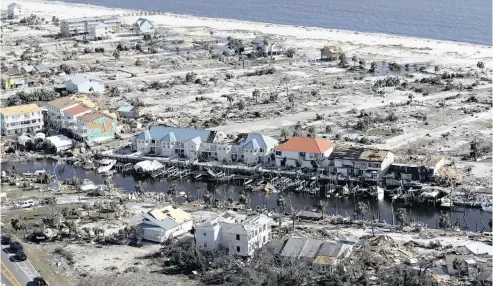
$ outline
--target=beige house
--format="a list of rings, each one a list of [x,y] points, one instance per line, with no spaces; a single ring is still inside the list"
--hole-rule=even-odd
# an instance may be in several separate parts
[[[336,46],[325,46],[320,50],[321,52],[321,60],[324,61],[329,61],[336,60],[338,59],[341,52],[340,47]]]

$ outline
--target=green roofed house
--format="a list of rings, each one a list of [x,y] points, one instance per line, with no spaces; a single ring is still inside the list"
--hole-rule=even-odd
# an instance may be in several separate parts
[[[73,132],[76,138],[89,142],[94,141],[102,141],[116,138],[115,137],[116,129],[116,120],[111,118],[104,114],[97,112],[93,112],[77,117],[77,122],[74,128]]]
[[[151,21],[147,19],[143,18],[140,18],[134,23],[133,28],[134,33],[141,35],[149,35],[153,36],[156,31],[156,28],[154,23]]]

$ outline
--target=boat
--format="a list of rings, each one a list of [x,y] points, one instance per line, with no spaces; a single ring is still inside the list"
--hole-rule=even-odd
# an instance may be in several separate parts
[[[28,177],[36,177],[46,173],[46,171],[44,170],[38,170],[32,173],[28,171],[29,172],[22,173],[23,176]]]
[[[79,188],[80,191],[83,192],[89,192],[95,190],[97,187],[93,182],[88,179],[84,179],[81,186]]]
[[[104,159],[99,162],[99,168],[97,169],[97,173],[101,174],[102,173],[106,173],[112,169],[115,165],[117,161],[112,159]]]
[[[453,207],[453,203],[451,199],[447,198],[443,198],[441,199],[441,203],[440,207],[445,208],[449,208]]]
[[[493,207],[491,202],[483,202],[481,205],[482,210],[486,212],[490,212],[491,214],[492,210]]]

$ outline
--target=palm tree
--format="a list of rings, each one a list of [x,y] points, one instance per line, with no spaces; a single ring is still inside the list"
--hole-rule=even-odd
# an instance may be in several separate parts
[[[300,121],[299,121],[295,124],[294,129],[293,136],[302,136],[302,126]]]
[[[314,125],[311,125],[308,130],[310,137],[315,137],[316,131],[316,129]]]
[[[327,206],[327,202],[324,200],[319,200],[318,204],[317,205],[317,210],[321,212],[322,216],[322,219],[324,219],[324,217],[325,207]]]
[[[258,98],[260,95],[260,91],[257,89],[255,89],[252,93],[253,98],[254,98],[256,103],[258,103]]]
[[[285,142],[287,139],[288,133],[286,129],[284,127],[283,129],[282,127],[280,136],[284,138]]]
[[[369,207],[367,203],[363,202],[358,202],[357,207],[356,205],[355,213],[359,216],[360,216],[364,219],[369,210]]]
[[[227,97],[226,97],[228,101],[230,104],[231,106],[234,100],[233,96],[231,95],[227,95]]]
[[[451,225],[450,218],[447,214],[442,212],[440,215],[439,220],[439,227],[445,230],[445,235],[447,230]]]
[[[408,222],[407,211],[405,208],[399,208],[397,211],[396,218],[399,222],[401,226],[401,228]]]
[[[115,59],[116,62],[120,57],[120,55],[119,51],[115,51],[113,54],[113,55]]]
[[[280,194],[276,202],[278,207],[282,210],[283,214],[285,211],[286,203],[284,197]]]

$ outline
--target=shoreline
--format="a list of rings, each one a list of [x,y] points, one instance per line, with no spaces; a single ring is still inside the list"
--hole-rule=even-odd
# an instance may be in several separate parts
[[[204,27],[222,30],[240,30],[258,32],[269,34],[289,36],[305,40],[327,40],[337,42],[348,42],[351,44],[358,44],[356,41],[360,44],[373,45],[383,44],[374,40],[387,40],[386,45],[400,45],[404,47],[423,48],[432,48],[428,45],[448,45],[450,49],[454,46],[455,53],[461,51],[460,47],[473,47],[490,49],[492,46],[474,43],[441,40],[429,38],[392,34],[363,32],[347,30],[324,28],[313,26],[306,26],[279,24],[273,23],[240,20],[227,18],[216,18],[197,16],[185,14],[176,14],[162,11],[163,15],[158,15],[146,16],[153,20],[160,18],[156,23],[166,26]],[[2,8],[13,2],[60,6],[78,7],[93,10],[105,11],[109,14],[147,12],[153,12],[153,10],[132,10],[120,8],[114,8],[89,4],[71,3],[60,1],[24,0],[17,1],[6,1],[2,4]],[[354,39],[344,39],[344,36],[357,35]],[[27,11],[36,11],[36,7],[28,6]],[[73,18],[68,12],[68,16],[60,19]],[[309,34],[301,37],[300,32]],[[76,14],[81,15],[83,11],[77,11]],[[316,35],[323,32],[328,35]],[[101,15],[105,15],[105,13],[97,13]],[[227,26],[223,25],[226,23],[230,24]],[[292,31],[286,31],[287,28]],[[46,7],[42,10],[46,11]]]

